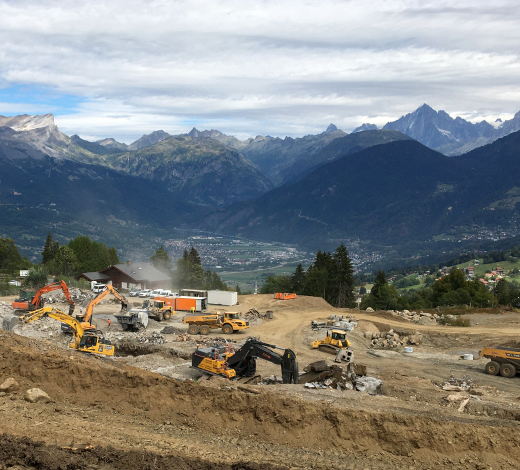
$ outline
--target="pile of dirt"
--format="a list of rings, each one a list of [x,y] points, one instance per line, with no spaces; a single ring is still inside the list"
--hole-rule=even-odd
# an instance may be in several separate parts
[[[131,451],[127,452],[110,448],[95,448],[83,451],[76,451],[65,449],[63,447],[74,447],[75,443],[67,443],[63,445],[47,445],[42,442],[35,442],[27,438],[17,438],[3,433],[0,437],[0,469],[17,467],[17,470],[38,468],[48,470],[61,470],[65,469],[86,470],[100,469],[105,470],[162,470],[178,469],[190,470],[287,470],[287,467],[276,466],[244,462],[232,465],[224,463],[209,462],[201,459],[176,456],[165,453],[158,454],[144,451]]]
[[[290,310],[295,309],[304,310],[331,311],[336,312],[338,311],[323,299],[324,298],[305,296],[298,296],[294,299],[284,300],[274,299],[272,294],[259,294],[255,295],[238,296],[240,306],[248,309],[253,308],[259,311],[273,311],[275,315],[278,310]]]

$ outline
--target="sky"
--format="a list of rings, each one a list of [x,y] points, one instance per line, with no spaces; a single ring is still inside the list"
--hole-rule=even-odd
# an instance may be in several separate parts
[[[191,128],[214,129],[242,138],[264,135],[295,137],[322,132],[331,122],[348,133],[366,121],[381,126],[414,110],[423,104],[472,121],[509,119],[520,110],[520,12],[516,1],[442,1],[389,0],[355,1],[331,0],[259,0],[252,2],[233,0],[88,0],[0,0],[0,115],[53,113],[59,129],[69,135],[78,134],[89,141],[110,137],[129,144],[144,134],[161,129],[172,134],[187,133]]]

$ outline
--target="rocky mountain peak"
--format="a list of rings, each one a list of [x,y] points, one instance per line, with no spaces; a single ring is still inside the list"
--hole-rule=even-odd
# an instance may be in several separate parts
[[[55,128],[54,115],[49,113],[44,115],[27,115],[27,114],[15,116],[0,116],[0,126],[4,126],[9,127],[18,132],[29,131],[36,129],[48,127]]]
[[[368,123],[365,123],[360,126],[356,128],[351,132],[354,133],[370,130],[376,130],[378,129],[377,125]]]
[[[331,123],[327,128],[324,133],[331,133],[337,131],[338,129],[335,125]]]

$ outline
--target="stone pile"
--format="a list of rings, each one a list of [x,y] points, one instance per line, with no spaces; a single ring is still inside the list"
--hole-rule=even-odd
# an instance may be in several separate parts
[[[408,335],[399,335],[392,329],[387,332],[382,332],[380,333],[368,331],[364,333],[365,338],[371,340],[371,347],[375,348],[394,349],[409,345],[417,345],[421,343],[422,335],[418,334]]]
[[[310,364],[303,369],[305,373],[300,376],[299,383],[310,389],[327,389],[364,391],[372,395],[376,395],[381,393],[383,382],[373,377],[366,377],[366,366],[361,364],[351,363],[348,365],[346,370],[338,365],[327,365],[326,361],[321,360]]]
[[[139,336],[136,341],[142,344],[163,344],[167,341],[166,340],[163,335],[155,332],[145,336]]]
[[[244,318],[248,320],[255,319],[266,319],[266,314],[262,314],[255,309],[253,308],[252,308],[247,312],[245,313]]]
[[[468,391],[472,389],[478,385],[474,380],[469,377],[465,375],[460,378],[454,377],[456,376],[451,375],[449,379],[441,385],[441,388],[446,391]]]
[[[408,321],[424,325],[436,325],[440,317],[440,316],[435,313],[417,312],[413,311],[411,312],[407,310],[399,311],[389,310],[388,312],[395,316],[398,316]]]
[[[284,382],[283,381],[282,377],[279,377],[275,375],[271,375],[270,377],[266,377],[262,378],[261,383],[261,384],[268,385],[274,385],[281,384]]]

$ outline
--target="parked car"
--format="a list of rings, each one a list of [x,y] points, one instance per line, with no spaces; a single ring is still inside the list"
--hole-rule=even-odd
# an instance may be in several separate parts
[[[156,297],[154,296],[162,295],[162,289],[155,289],[149,293],[149,297],[152,298]]]
[[[150,292],[152,292],[152,290],[150,289],[143,289],[145,290],[141,290],[138,295],[140,297],[149,297]]]
[[[103,292],[106,288],[106,286],[105,284],[101,284],[97,283],[99,284],[94,284],[92,287],[92,292],[97,293]]]
[[[173,296],[173,292],[170,290],[162,290],[162,294],[160,295],[167,296]]]
[[[140,288],[131,288],[133,289],[129,292],[129,296],[136,297],[140,293],[142,289]]]

